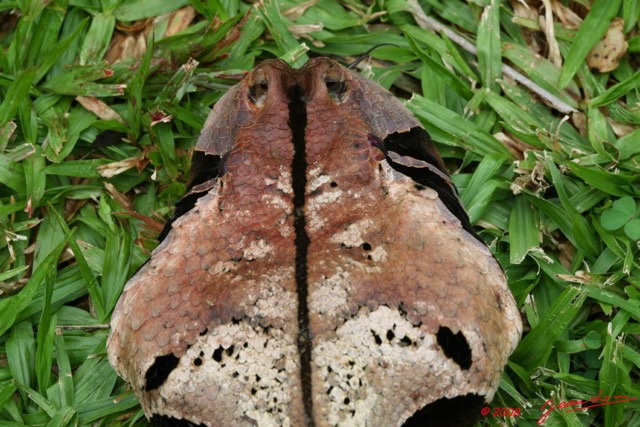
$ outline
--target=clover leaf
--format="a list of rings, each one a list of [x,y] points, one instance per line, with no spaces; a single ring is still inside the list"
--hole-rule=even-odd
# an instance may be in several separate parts
[[[613,203],[612,207],[603,212],[601,216],[601,223],[604,229],[612,231],[620,228],[631,221],[635,217],[636,207],[633,197],[625,196],[614,202]]]
[[[632,197],[626,196],[615,201],[610,208],[603,212],[600,219],[604,229],[611,231],[617,230],[623,227],[624,234],[634,241],[640,240],[640,218],[637,218],[636,209],[636,202]]]
[[[625,234],[631,239],[634,240],[640,240],[640,219],[636,218],[631,220],[625,224],[624,229]]]

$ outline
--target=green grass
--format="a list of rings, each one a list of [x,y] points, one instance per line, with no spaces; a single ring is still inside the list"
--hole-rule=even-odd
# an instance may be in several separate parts
[[[421,0],[422,10],[477,46],[477,57],[459,47],[451,37],[423,29],[410,1],[325,0],[296,9],[294,0],[254,6],[234,0],[52,0],[0,0],[0,424],[4,426],[146,425],[137,401],[106,361],[105,346],[108,320],[123,286],[154,248],[158,230],[184,191],[189,168],[189,154],[213,102],[260,60],[279,56],[299,66],[311,55],[333,55],[348,62],[376,45],[392,43],[372,51],[360,71],[402,96],[435,140],[452,173],[475,226],[507,271],[509,283],[525,319],[525,337],[511,358],[492,407],[521,408],[521,418],[485,416],[485,425],[535,426],[544,403],[622,394],[640,399],[640,267],[639,263],[640,213],[640,0],[560,0],[584,22],[575,28],[554,13],[553,33],[562,59],[562,67],[547,57],[550,41],[537,15],[547,15],[541,2],[526,14],[516,0]],[[639,426],[640,400],[578,412],[552,411],[545,426]],[[615,70],[601,74],[584,61],[616,16],[624,19],[624,36],[630,46]],[[561,102],[553,106],[511,77],[508,64]],[[190,4],[195,17],[183,25],[165,15]],[[126,45],[133,58],[119,56]]]

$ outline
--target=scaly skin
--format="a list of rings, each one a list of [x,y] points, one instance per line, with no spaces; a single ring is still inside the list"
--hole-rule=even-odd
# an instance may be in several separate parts
[[[522,332],[521,320],[502,271],[492,255],[442,202],[438,192],[394,170],[379,143],[392,134],[405,134],[420,124],[390,92],[325,58],[315,58],[297,71],[280,61],[264,61],[217,103],[206,124],[196,148],[210,155],[226,156],[226,171],[194,208],[173,223],[172,229],[144,267],[128,282],[114,313],[107,353],[114,368],[131,384],[149,418],[158,415],[208,426],[402,426],[412,415],[433,403],[470,395],[489,403],[498,387],[501,373]],[[441,161],[430,144],[423,147],[438,163],[429,167],[441,168]],[[440,184],[455,198],[455,191],[445,175],[437,171],[444,181]],[[423,167],[420,160],[406,160],[407,167]],[[457,423],[462,426],[474,422],[472,416]]]

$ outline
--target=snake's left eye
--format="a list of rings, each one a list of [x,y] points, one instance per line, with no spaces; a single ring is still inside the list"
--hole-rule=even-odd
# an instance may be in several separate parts
[[[259,107],[263,106],[267,96],[268,90],[268,80],[262,80],[256,82],[250,86],[248,96],[249,100],[255,105]]]

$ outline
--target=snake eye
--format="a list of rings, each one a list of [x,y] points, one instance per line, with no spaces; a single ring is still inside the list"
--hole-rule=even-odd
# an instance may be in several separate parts
[[[325,78],[325,82],[329,96],[337,102],[343,102],[347,91],[347,83],[343,80],[339,80],[332,78]]]
[[[248,96],[249,100],[255,105],[259,107],[263,107],[268,91],[268,82],[265,80],[256,82],[250,86]]]

